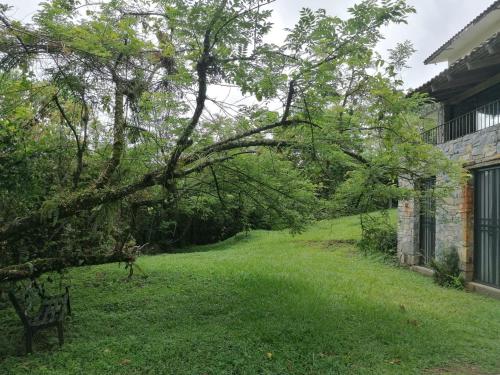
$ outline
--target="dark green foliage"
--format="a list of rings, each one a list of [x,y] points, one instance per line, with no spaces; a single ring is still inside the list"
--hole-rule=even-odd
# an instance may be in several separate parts
[[[142,208],[136,212],[134,219],[136,223],[132,235],[138,244],[151,244],[145,250],[149,252],[159,248],[164,251],[192,244],[208,244],[223,240],[245,229],[245,220],[239,210],[228,210],[215,202],[206,202],[205,209],[210,209],[209,213],[202,215],[198,212],[186,212],[185,210],[173,212],[160,206],[153,208]],[[254,228],[263,228],[263,225],[256,224]]]
[[[212,1],[154,0],[143,2],[120,0],[93,4],[82,2],[51,0],[42,3],[31,25],[11,20],[7,10],[0,7],[0,73],[3,79],[0,94],[0,266],[50,256],[75,257],[118,251],[128,243],[149,243],[164,251],[174,246],[215,242],[246,229],[290,229],[293,233],[302,230],[311,219],[353,212],[367,212],[389,207],[388,203],[404,196],[408,189],[399,189],[396,178],[403,174],[431,174],[451,168],[443,153],[420,142],[421,122],[410,116],[427,100],[421,96],[407,99],[397,73],[411,52],[410,44],[394,50],[387,62],[375,51],[385,26],[407,22],[405,18],[416,10],[403,0],[365,1],[349,9],[346,19],[328,15],[325,10],[303,10],[281,45],[264,43],[272,26],[271,9],[267,0]],[[390,248],[385,234],[371,239],[370,247]],[[243,101],[233,101],[231,90],[249,96]],[[227,88],[227,95],[212,95],[212,91]]]
[[[391,256],[395,256],[397,251],[397,233],[396,226],[389,220],[387,215],[380,215],[376,214],[370,215],[367,214],[363,215],[361,220],[362,234],[361,239],[358,244],[359,248],[366,254],[376,252]]]
[[[108,205],[92,212],[86,211],[67,219],[59,221],[55,227],[50,226],[35,228],[19,238],[15,238],[0,245],[1,254],[0,259],[0,266],[5,266],[10,264],[23,263],[34,259],[59,257],[64,258],[78,254],[78,256],[95,255],[108,253],[121,241],[119,229],[127,226],[127,221],[123,220],[115,210]]]
[[[434,271],[433,280],[434,278],[435,283],[441,286],[457,289],[464,289],[465,285],[465,280],[463,275],[460,270],[460,261],[458,253],[455,247],[443,252],[443,253],[435,259],[431,260],[430,266]]]
[[[268,154],[260,156],[260,163],[255,163],[252,158],[243,157],[219,167],[215,167],[201,174],[193,181],[187,180],[184,193],[172,204],[158,194],[154,204],[133,208],[131,233],[137,244],[149,243],[155,252],[159,249],[166,251],[191,244],[206,244],[223,240],[239,232],[254,229],[291,229],[296,232],[301,230],[309,221],[310,213],[314,211],[318,205],[318,201],[314,194],[314,186],[298,171],[289,162]]]

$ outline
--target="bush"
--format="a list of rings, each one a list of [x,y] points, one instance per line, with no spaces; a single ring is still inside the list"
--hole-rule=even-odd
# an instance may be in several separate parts
[[[460,262],[457,250],[453,248],[447,251],[444,251],[440,257],[431,261],[430,266],[434,271],[434,282],[441,286],[463,290],[465,286],[465,280],[460,270],[459,263]]]
[[[391,224],[386,216],[379,216],[375,217],[369,216],[362,216],[362,237],[358,244],[359,248],[366,253],[371,252],[378,252],[395,257],[397,250],[397,231],[395,226]]]

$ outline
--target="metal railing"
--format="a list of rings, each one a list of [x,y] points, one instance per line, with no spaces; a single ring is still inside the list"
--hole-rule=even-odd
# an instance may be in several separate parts
[[[500,99],[494,101],[479,107],[470,112],[455,118],[443,124],[423,132],[422,135],[424,142],[435,145],[444,143],[487,128],[500,124]]]

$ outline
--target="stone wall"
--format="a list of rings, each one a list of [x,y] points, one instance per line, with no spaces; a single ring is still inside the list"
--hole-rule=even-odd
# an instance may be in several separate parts
[[[474,218],[473,200],[474,194],[472,178],[466,183],[461,186],[448,197],[438,202],[436,214],[436,256],[444,251],[454,247],[460,255],[461,268],[469,281],[473,275],[473,226]],[[500,164],[500,124],[443,144],[439,146],[451,159],[461,161],[466,169],[472,171],[476,168],[492,165]],[[398,225],[398,252],[401,262],[411,265],[418,264],[419,258],[418,204],[413,201],[402,201],[398,207],[399,218]],[[437,176],[437,184],[447,176]]]
[[[472,255],[473,245],[473,189],[472,180],[461,186],[448,197],[438,201],[436,212],[436,256],[438,257],[445,251],[452,249],[457,249],[460,259],[460,268],[465,274],[467,280],[472,279],[473,263]],[[438,175],[437,184],[444,178]]]

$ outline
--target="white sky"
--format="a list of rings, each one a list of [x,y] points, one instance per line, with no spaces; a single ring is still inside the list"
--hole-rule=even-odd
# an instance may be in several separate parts
[[[384,31],[386,38],[379,47],[381,53],[407,39],[411,41],[417,51],[409,62],[410,68],[403,73],[402,77],[407,88],[416,88],[443,70],[447,66],[442,64],[425,66],[422,61],[490,5],[494,0],[408,0],[417,10],[416,14],[409,16],[408,25],[397,25],[388,27]],[[307,7],[312,9],[323,8],[330,14],[345,17],[347,13],[347,9],[359,0],[278,0],[273,6],[274,11],[273,20],[275,26],[273,32],[277,40],[282,40],[282,30],[286,27],[290,27],[297,21],[300,8]],[[38,7],[39,0],[0,0],[1,3],[6,3],[14,7],[11,13],[14,17],[25,21],[29,20]]]

